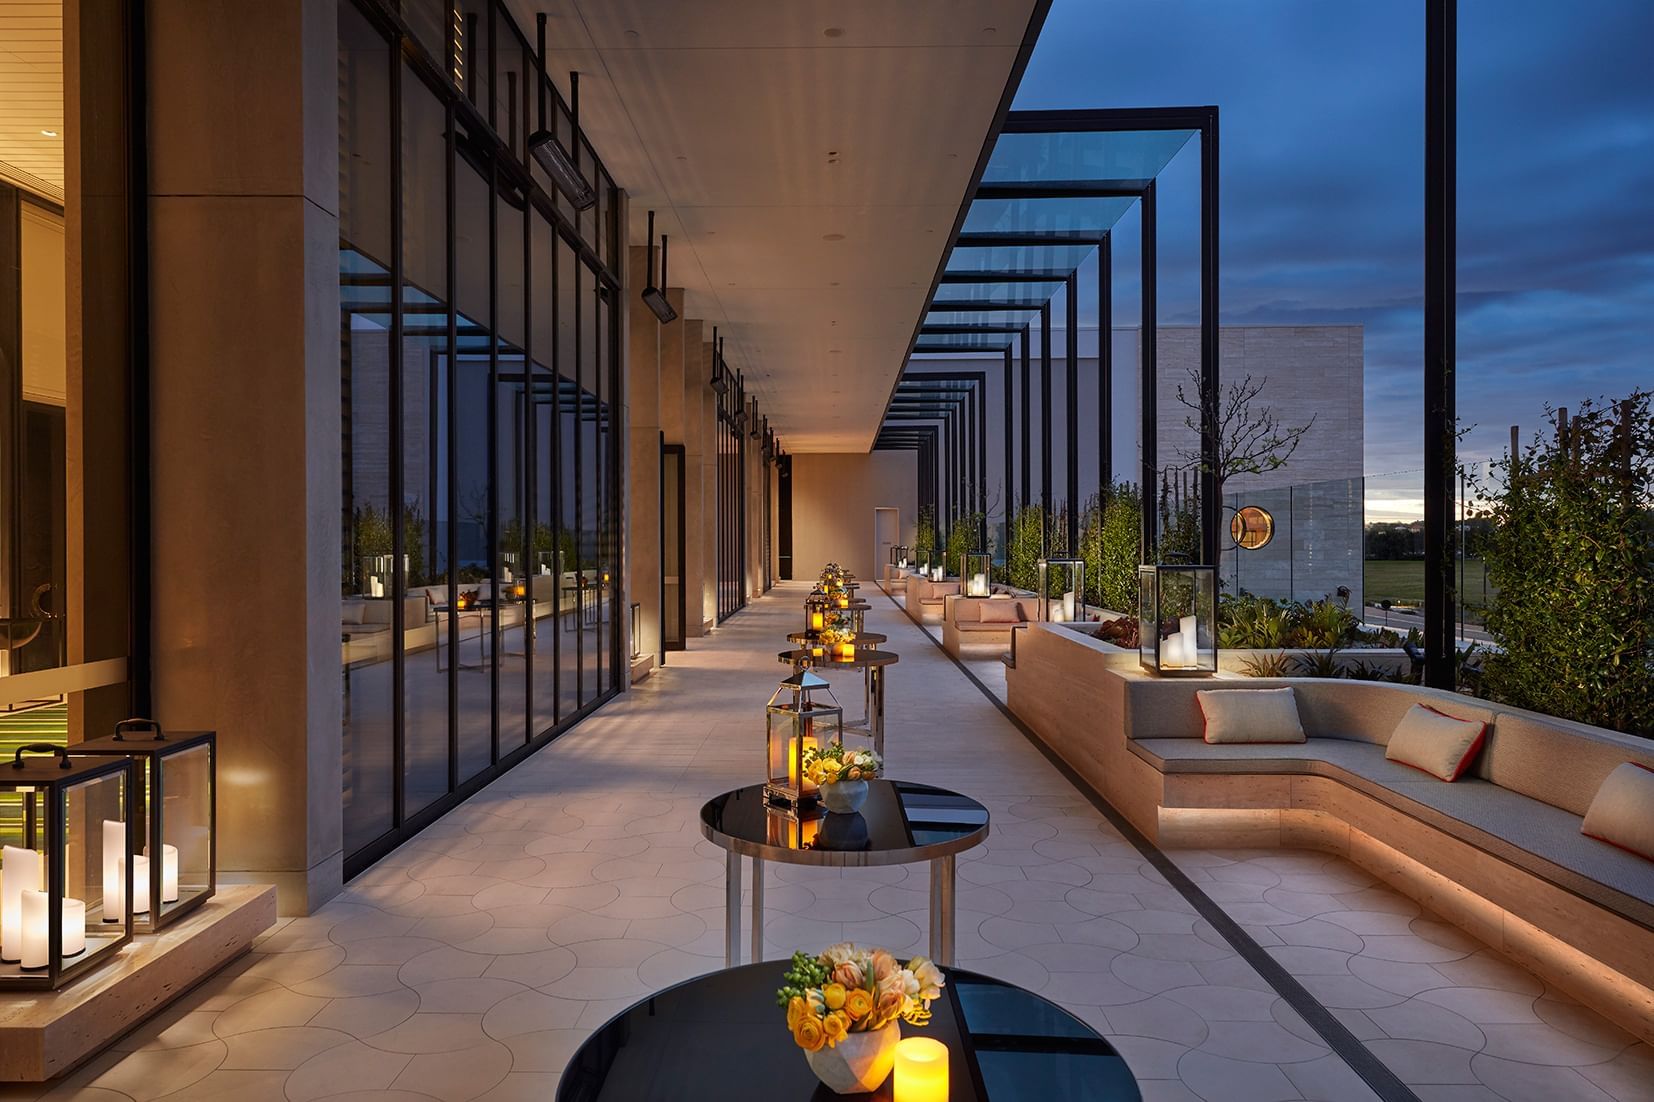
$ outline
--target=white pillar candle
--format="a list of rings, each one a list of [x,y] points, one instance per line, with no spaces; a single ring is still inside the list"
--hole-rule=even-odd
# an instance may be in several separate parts
[[[163,844],[162,849],[162,903],[178,902],[179,897],[179,871],[178,850],[175,846]]]
[[[1063,621],[1074,621],[1076,617],[1076,600],[1074,591],[1069,591],[1064,594],[1062,599],[1063,617]]]
[[[22,894],[29,890],[38,890],[41,885],[41,856],[31,849],[6,845],[0,851],[0,869],[4,870],[0,882],[0,960],[13,961],[21,960],[24,928],[22,917]]]
[[[149,857],[135,855],[132,859],[133,871],[133,914],[142,915],[149,914],[151,906],[150,869]]]
[[[124,894],[123,885],[127,847],[127,831],[125,822],[105,819],[103,823],[103,847],[102,906],[103,920],[107,922],[120,922],[124,911]]]
[[[21,942],[20,957],[21,968],[28,970],[46,968],[49,958],[49,914],[48,897],[45,892],[33,889],[24,889],[20,894]]]
[[[63,902],[62,921],[62,957],[68,958],[84,952],[86,945],[86,905],[84,901],[72,898],[65,898]]]

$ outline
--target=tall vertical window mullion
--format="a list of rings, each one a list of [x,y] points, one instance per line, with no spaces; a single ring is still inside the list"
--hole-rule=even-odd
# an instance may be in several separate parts
[[[400,215],[403,196],[402,104],[405,63],[397,59],[391,71],[391,326],[387,373],[389,418],[387,444],[390,457],[402,456],[401,408],[401,374],[403,350],[403,234]],[[403,607],[406,582],[404,524],[400,504],[403,499],[401,464],[392,458],[387,506],[391,531],[391,574],[390,645],[392,666],[393,785],[394,826],[401,827],[407,815],[405,778],[406,768],[404,686],[405,669]]]

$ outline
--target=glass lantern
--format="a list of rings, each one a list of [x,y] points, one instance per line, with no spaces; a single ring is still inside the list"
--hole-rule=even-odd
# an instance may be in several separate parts
[[[988,552],[969,552],[964,555],[964,573],[965,595],[971,597],[988,597],[991,592],[990,580],[992,559]]]
[[[893,545],[890,550],[890,564],[903,569],[907,564],[910,548],[905,545]]]
[[[796,812],[808,811],[817,805],[818,789],[805,775],[805,758],[809,751],[843,740],[843,712],[825,679],[806,668],[785,679],[769,700],[766,711],[767,780],[765,786],[766,801],[773,806]],[[823,691],[831,704],[823,703],[814,696]]]
[[[134,765],[126,758],[72,758],[67,748],[44,742],[20,746],[9,763],[0,763],[0,791],[20,796],[17,814],[0,823],[0,992],[57,988],[112,959],[132,937],[132,888],[135,867],[128,842],[128,815],[134,795]]]
[[[1139,566],[1140,596],[1139,621],[1140,661],[1143,668],[1165,676],[1210,676],[1217,671],[1217,568],[1211,565],[1160,564]]]
[[[72,746],[75,755],[131,757],[138,765],[137,787],[133,804],[134,921],[138,932],[154,932],[186,914],[213,896],[216,886],[216,732],[164,732],[155,720],[132,717],[117,723],[113,735]]]
[[[828,627],[829,614],[834,603],[824,592],[812,591],[804,600],[805,617],[805,631],[815,635]]]
[[[1037,562],[1039,614],[1040,619],[1047,622],[1070,622],[1085,620],[1084,582],[1085,564],[1082,559],[1042,559]]]

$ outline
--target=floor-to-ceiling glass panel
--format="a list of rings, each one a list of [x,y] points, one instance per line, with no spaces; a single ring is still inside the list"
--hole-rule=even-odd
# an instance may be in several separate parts
[[[455,220],[456,304],[460,314],[460,335],[455,367],[455,474],[452,492],[454,504],[457,638],[449,659],[456,666],[459,776],[461,782],[487,767],[492,761],[492,697],[493,605],[485,595],[491,581],[491,539],[489,517],[489,480],[490,334],[488,330],[491,252],[489,183],[469,156],[455,157]]]
[[[614,398],[613,390],[612,293],[600,286],[597,303],[598,321],[594,338],[597,361],[597,396],[598,532],[600,613],[598,618],[600,683],[603,691],[612,691],[624,682],[615,665],[615,637],[622,622],[615,603],[619,576],[617,537],[615,527],[616,507],[615,464],[612,458]]]
[[[342,473],[341,548],[341,659],[344,828],[346,850],[360,849],[395,826],[394,790],[395,746],[392,672],[392,504],[387,458],[390,448],[391,272],[391,152],[386,122],[391,116],[391,47],[352,6],[342,5],[339,11],[340,232]]]
[[[683,582],[683,561],[685,550],[684,511],[684,478],[685,448],[680,445],[663,445],[661,465],[662,507],[661,512],[662,550],[662,643],[665,650],[679,650],[685,647],[685,598]]]
[[[601,499],[601,466],[598,442],[599,404],[597,390],[599,337],[596,282],[583,263],[579,265],[579,339],[581,424],[579,476],[580,490],[580,550],[582,590],[580,680],[582,703],[591,702],[601,693],[600,630],[603,585],[599,558]]]
[[[557,714],[558,600],[562,568],[557,555],[555,498],[559,465],[555,458],[554,373],[550,367],[556,357],[555,296],[556,233],[543,214],[531,212],[530,272],[531,302],[529,326],[533,357],[529,387],[532,396],[534,453],[533,472],[530,606],[535,626],[532,638],[531,700],[533,736],[543,734],[554,726]]]
[[[525,222],[521,196],[506,192],[496,197],[496,282],[497,353],[495,397],[495,473],[496,545],[494,599],[499,628],[497,702],[500,753],[506,753],[528,741],[528,573],[530,560],[530,517],[528,507],[531,415],[523,343],[525,332]]]
[[[566,718],[578,709],[580,697],[579,678],[581,595],[581,567],[578,513],[578,468],[581,410],[576,333],[578,324],[577,273],[581,266],[570,246],[559,238],[556,249],[556,360],[557,394],[556,417],[558,429],[557,453],[559,584],[559,716]]]
[[[404,815],[412,814],[448,792],[450,785],[449,673],[439,658],[450,618],[449,567],[444,525],[447,504],[446,453],[449,355],[447,265],[447,111],[437,98],[406,65],[402,75],[402,245],[403,265],[401,366],[402,544],[406,588],[402,603],[404,775]]]

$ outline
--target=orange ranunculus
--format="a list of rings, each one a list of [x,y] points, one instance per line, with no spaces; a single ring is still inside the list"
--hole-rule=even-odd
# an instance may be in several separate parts
[[[837,983],[828,983],[822,988],[823,1000],[828,1010],[833,1011],[839,1010],[844,1004],[846,993],[846,989],[844,985]]]
[[[823,1027],[829,1047],[833,1047],[846,1036],[849,1030],[849,1017],[842,1011],[837,1011],[826,1016],[823,1022]]]
[[[790,999],[787,1009],[786,1023],[789,1031],[795,1030],[800,1019],[809,1013],[808,1003],[803,997],[795,996]]]
[[[844,1010],[853,1021],[861,1021],[873,1008],[873,996],[863,988],[858,987],[847,992],[844,1006]]]
[[[822,1020],[817,1018],[812,1014],[808,1014],[801,1018],[793,1030],[794,1041],[807,1052],[818,1052],[827,1043],[827,1035]]]
[[[865,982],[865,977],[861,966],[849,960],[836,965],[831,974],[831,980],[847,989],[862,987]]]
[[[886,989],[879,994],[875,1006],[876,1011],[875,1016],[877,1020],[887,1022],[894,1019],[900,1012],[904,1002],[904,995],[900,990],[892,989]]]

